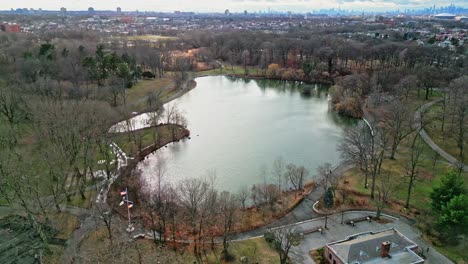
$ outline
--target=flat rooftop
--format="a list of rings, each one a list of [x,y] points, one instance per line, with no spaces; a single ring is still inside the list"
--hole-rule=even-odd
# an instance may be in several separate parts
[[[415,263],[422,263],[423,259],[413,252],[411,249],[417,247],[415,243],[407,238],[395,229],[391,229],[378,232],[370,232],[362,233],[350,236],[343,240],[331,243],[326,246],[336,252],[337,256],[344,261],[351,264],[373,264],[382,263],[386,264]],[[391,258],[383,258],[380,256],[381,252],[381,244],[388,241],[391,244],[389,254]]]

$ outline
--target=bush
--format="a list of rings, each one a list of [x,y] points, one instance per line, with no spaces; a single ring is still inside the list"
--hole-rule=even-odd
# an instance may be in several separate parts
[[[360,99],[352,97],[354,98],[346,98],[344,101],[337,104],[335,106],[336,111],[340,114],[343,115],[355,118],[361,118],[363,115],[363,111],[361,105]]]
[[[267,243],[271,244],[275,241],[275,237],[274,236],[271,232],[268,232],[264,234],[264,237]]]
[[[146,71],[142,73],[142,77],[145,78],[150,78],[148,79],[155,78],[155,76],[152,72],[148,71]]]
[[[314,261],[315,260],[320,264],[325,264],[327,263],[323,256],[324,252],[324,248],[323,247],[318,249],[317,248],[315,257]]]

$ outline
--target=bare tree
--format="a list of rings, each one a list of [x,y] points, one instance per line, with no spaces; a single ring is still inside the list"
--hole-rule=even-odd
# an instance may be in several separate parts
[[[338,189],[341,179],[342,181],[343,176],[342,174],[338,174],[332,171],[331,174],[332,174],[329,180],[330,186],[332,189],[334,197],[336,197],[336,190]]]
[[[302,166],[298,167],[296,165],[289,163],[291,164],[286,165],[286,172],[285,174],[288,181],[293,187],[296,190],[302,190],[304,187],[304,181],[308,176],[309,171]]]
[[[126,99],[125,95],[126,93],[126,89],[124,84],[123,84],[121,79],[114,77],[112,79],[111,77],[106,88],[108,95],[109,95],[110,103],[113,107],[117,107],[119,104],[119,97],[123,98],[121,99]]]
[[[417,90],[419,81],[416,75],[408,75],[403,78],[395,85],[395,89],[397,94],[402,100],[406,101],[411,93],[413,91]]]
[[[272,173],[277,180],[278,184],[278,191],[281,192],[282,190],[282,180],[284,173],[284,167],[285,167],[283,158],[281,157],[279,157],[274,161],[272,169]]]
[[[272,211],[273,207],[280,197],[280,193],[278,191],[276,187],[277,186],[273,184],[263,183],[265,184],[258,185],[257,191],[259,192],[259,196],[262,197],[262,204],[265,204],[269,206]]]
[[[46,166],[48,180],[46,182],[49,190],[52,194],[54,199],[57,211],[61,211],[59,205],[62,201],[63,195],[70,199],[70,194],[69,190],[73,186],[68,179],[74,176],[72,172],[76,165],[83,145],[83,141],[81,135],[83,124],[79,121],[80,112],[79,103],[50,102],[47,104],[43,104],[35,110],[34,123],[36,134],[43,144],[43,148],[40,148],[41,158]]]
[[[113,238],[112,213],[112,209],[108,208],[107,204],[96,204],[95,208],[98,213],[98,218],[103,221],[102,222],[104,225],[106,229],[108,238],[111,245],[113,244]]]
[[[301,238],[298,232],[294,226],[286,226],[282,227],[270,230],[270,231],[274,238],[273,244],[275,248],[278,252],[280,257],[280,264],[286,264],[288,260],[288,256],[292,247],[295,246],[299,246]]]
[[[244,75],[248,75],[247,65],[250,63],[250,52],[248,50],[244,50],[242,53],[242,59],[244,70]]]
[[[248,200],[250,196],[250,192],[248,188],[245,186],[242,186],[238,192],[238,199],[242,206],[242,209],[245,210],[245,207]]]
[[[468,89],[466,85],[468,81],[468,76],[464,76],[454,80],[449,87],[451,102],[451,110],[453,129],[453,136],[456,142],[459,149],[459,155],[463,163],[464,158],[464,154],[465,143],[467,140],[467,135],[466,131],[467,127],[468,107]]]
[[[169,106],[165,108],[164,113],[165,120],[167,124],[171,124],[171,135],[174,140],[176,136],[176,132],[180,129],[178,126],[185,126],[187,125],[187,121],[183,114],[178,108],[176,104],[170,104]]]
[[[374,200],[377,209],[376,212],[376,218],[379,219],[384,208],[393,194],[394,192],[397,188],[397,182],[388,175],[383,174],[378,177],[378,183],[376,184],[377,196]]]
[[[229,245],[229,235],[233,227],[235,218],[235,214],[238,208],[238,201],[236,197],[228,192],[222,192],[220,196],[219,202],[220,206],[220,211],[223,221],[223,248],[222,255],[225,260],[230,260],[230,255],[228,251]]]
[[[220,213],[219,195],[216,189],[215,190],[216,178],[217,178],[215,169],[208,172],[208,176],[207,181],[209,187],[206,193],[206,198],[201,205],[200,213],[198,241],[200,245],[206,258],[207,257],[207,253],[205,245],[205,241],[209,239],[210,241],[212,252],[216,255],[215,248],[215,242],[214,240],[215,236],[213,231],[218,223],[219,220],[218,217]]]
[[[0,119],[5,119],[10,126],[16,125],[22,121],[27,117],[27,113],[25,108],[26,106],[20,90],[20,87],[18,86],[15,87],[11,85],[0,85]]]
[[[392,142],[390,159],[395,159],[395,156],[399,143],[414,131],[412,124],[413,120],[411,117],[412,116],[412,112],[406,104],[399,100],[394,100],[391,104],[386,114],[385,119],[385,124],[390,135],[392,139]]]
[[[371,143],[372,139],[367,127],[365,123],[361,123],[354,127],[346,129],[344,136],[341,140],[337,148],[340,153],[341,157],[346,160],[350,161],[358,166],[360,170],[364,172],[365,179],[364,180],[364,188],[368,188],[368,179],[370,172],[371,162],[370,158],[369,153],[371,149]]]
[[[406,175],[408,178],[408,183],[407,196],[405,206],[408,209],[410,201],[412,189],[414,185],[415,181],[419,180],[419,173],[418,168],[421,162],[420,158],[423,152],[424,145],[421,141],[420,136],[420,132],[432,122],[432,118],[427,118],[427,110],[423,110],[418,113],[415,119],[416,125],[414,125],[414,130],[415,130],[413,138],[411,140],[411,144],[410,149],[411,153],[410,159],[406,167]]]
[[[419,175],[419,168],[421,160],[420,160],[423,150],[423,144],[419,137],[419,133],[417,133],[412,141],[410,149],[410,158],[406,166],[406,176],[408,179],[407,198],[406,196],[405,208],[409,208],[412,190],[416,181],[420,180]]]
[[[197,239],[200,235],[199,232],[199,228],[202,228],[202,224],[199,224],[199,221],[204,221],[200,218],[203,205],[209,197],[209,184],[206,182],[199,179],[184,179],[178,186],[178,196],[180,205],[184,208],[185,213],[188,217],[194,242],[194,253],[199,261],[201,261],[199,258],[200,254],[199,249],[197,245]]]
[[[372,146],[370,154],[371,168],[372,182],[371,193],[370,197],[374,200],[376,177],[380,176],[382,164],[385,158],[385,154],[388,149],[389,145],[389,140],[390,138],[388,133],[384,129],[380,127],[374,126],[371,132],[372,134]]]
[[[153,231],[154,242],[158,241],[164,243],[166,239],[166,231],[170,216],[171,207],[176,207],[174,202],[172,193],[173,191],[171,187],[165,183],[165,179],[166,163],[164,159],[160,154],[156,158],[156,162],[154,168],[154,175],[156,178],[156,184],[155,188],[150,190],[146,190],[146,199],[145,203],[147,206],[149,211],[148,213],[151,223],[151,228]],[[156,191],[153,195],[152,191]],[[159,236],[157,239],[157,235]]]

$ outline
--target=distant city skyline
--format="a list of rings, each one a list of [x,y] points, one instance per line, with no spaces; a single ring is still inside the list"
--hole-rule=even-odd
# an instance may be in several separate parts
[[[87,10],[90,6],[97,10],[116,10],[118,6],[122,8],[122,12],[139,10],[140,11],[152,11],[171,12],[177,10],[182,11],[205,12],[224,12],[227,8],[232,12],[244,12],[244,10],[251,12],[271,10],[279,11],[306,12],[322,9],[336,8],[369,11],[388,11],[425,8],[434,5],[439,6],[446,6],[452,4],[463,7],[468,7],[468,1],[464,0],[453,0],[449,1],[441,0],[336,0],[217,0],[215,1],[203,0],[194,1],[192,0],[94,0],[19,0],[1,4],[0,9],[32,8],[36,9],[41,8],[45,10],[59,10],[63,7],[70,11],[75,10]]]

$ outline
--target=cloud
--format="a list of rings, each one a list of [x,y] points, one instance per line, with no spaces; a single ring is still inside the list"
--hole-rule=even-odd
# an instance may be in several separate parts
[[[425,1],[417,0],[390,0],[384,1],[386,0],[381,1],[371,0],[337,0],[337,2],[341,4],[345,3],[362,2],[370,2],[376,4],[383,4],[381,5],[387,4],[406,5],[420,5],[424,4]]]
[[[342,8],[358,10],[389,10],[411,8],[420,8],[430,6],[434,4],[438,6],[447,5],[451,3],[467,7],[468,1],[464,0],[60,0],[15,0],[2,3],[0,9],[4,9],[24,7],[29,8],[39,8],[57,10],[63,6],[70,10],[84,10],[91,6],[99,10],[114,10],[118,6],[125,10],[136,10],[161,11],[170,12],[176,10],[202,12],[223,12],[226,8],[234,12],[240,12],[244,10],[253,11],[264,10],[271,8],[276,10],[300,12],[308,12],[316,9],[331,8]]]

